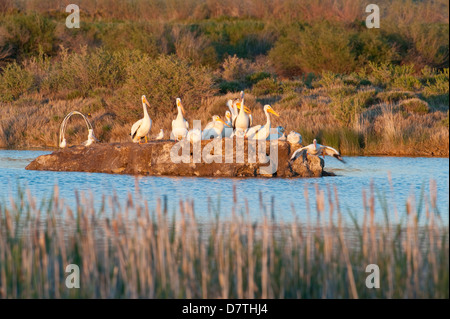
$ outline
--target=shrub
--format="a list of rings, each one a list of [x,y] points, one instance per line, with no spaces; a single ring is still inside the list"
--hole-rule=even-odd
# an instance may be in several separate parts
[[[276,42],[274,47],[269,53],[270,60],[280,74],[286,76],[291,76],[300,75],[304,72],[319,72],[326,70],[337,73],[347,73],[353,71],[357,66],[355,57],[352,52],[350,39],[354,33],[338,25],[325,22],[315,24],[312,26],[292,28],[282,37]]]
[[[219,87],[220,93],[227,94],[225,93],[232,92],[238,92],[244,90],[245,87],[243,83],[238,81],[223,81],[219,83]]]
[[[159,30],[155,30],[152,24],[148,23],[139,23],[135,22],[131,23],[107,23],[104,31],[100,32],[99,37],[105,49],[109,51],[121,51],[125,49],[130,50],[139,50],[155,58],[162,50],[162,49],[158,42],[158,34]]]
[[[417,98],[414,98],[406,100],[400,102],[399,105],[400,107],[408,112],[413,113],[424,114],[429,113],[430,109],[427,102]]]
[[[368,29],[364,28],[363,30],[353,35],[351,42],[352,51],[357,58],[360,64],[363,65],[368,62],[378,63],[395,63],[399,62],[401,57],[397,51],[397,46],[390,43],[389,38],[382,30],[376,29]]]
[[[373,84],[381,87],[385,87],[409,90],[415,90],[420,89],[422,85],[419,80],[415,75],[415,70],[413,65],[403,65],[399,66],[386,64],[381,64],[369,63],[370,74],[368,75],[369,79]]]
[[[258,72],[247,75],[245,79],[247,83],[251,84],[251,85],[255,84],[260,81],[264,79],[272,77],[271,76],[271,74],[267,72],[261,71],[263,72]]]
[[[49,80],[49,87],[59,90],[67,89],[79,91],[82,96],[85,96],[94,89],[98,87],[118,88],[124,83],[126,75],[125,65],[133,65],[142,55],[139,51],[125,52],[113,52],[102,49],[97,49],[92,52],[88,53],[87,48],[83,47],[80,53],[69,53],[63,49],[61,55],[61,61],[53,68]]]
[[[215,66],[217,63],[217,56],[216,52],[209,39],[204,35],[188,31],[187,29],[173,28],[172,32],[174,40],[174,44],[175,54],[181,59],[185,59],[196,65],[208,65]]]
[[[412,92],[404,91],[393,90],[395,91],[384,91],[380,92],[377,94],[377,98],[382,101],[388,103],[394,103],[407,99],[415,98],[416,96],[417,95]]]
[[[3,71],[3,73],[0,77],[0,99],[3,101],[11,101],[18,98],[18,97],[32,89],[34,85],[34,77],[31,72],[15,62],[14,62],[7,65]]]
[[[312,84],[313,87],[323,87],[328,89],[331,88],[339,86],[343,86],[344,83],[342,79],[342,76],[333,72],[329,71],[323,71],[320,76],[320,77],[315,80]]]
[[[139,60],[126,66],[127,78],[122,90],[126,96],[137,100],[143,94],[147,94],[149,99],[150,103],[158,107],[158,112],[171,111],[175,110],[175,98],[181,97],[183,104],[187,108],[196,109],[201,105],[203,100],[212,96],[216,92],[213,88],[213,80],[209,71],[204,67],[196,67],[174,56],[161,56],[157,59],[153,59],[144,54]],[[150,112],[155,112],[154,108],[150,108]]]
[[[46,54],[51,55],[55,53],[57,41],[54,32],[56,24],[53,20],[36,13],[28,13],[24,14],[20,14],[6,15],[4,19],[0,20],[0,28],[4,29],[7,32],[0,32],[0,33],[5,33],[5,39],[3,45],[6,47],[11,47],[13,51],[13,56],[17,59],[36,55],[41,51]]]
[[[408,27],[408,32],[412,42],[414,50],[412,51],[413,57],[417,63],[434,67],[449,67],[449,27],[448,23],[443,24],[439,23],[423,23],[421,24],[414,24]]]
[[[448,94],[449,92],[449,68],[446,68],[441,72],[430,74],[427,80],[426,86],[425,86],[423,91],[425,96],[429,97],[435,94]]]
[[[253,86],[252,90],[252,94],[256,96],[258,96],[270,94],[277,94],[281,93],[282,90],[281,85],[278,81],[272,78],[267,78],[260,81]]]
[[[235,54],[234,56],[230,56],[225,59],[222,65],[223,70],[222,75],[223,78],[228,81],[241,81],[245,79],[250,73],[249,66],[249,61],[239,58]]]
[[[343,124],[347,126],[357,119],[357,116],[361,113],[362,109],[369,107],[373,103],[376,92],[373,88],[369,90],[363,90],[359,91],[355,94],[349,96],[344,94],[331,96],[331,100],[332,112],[336,119],[338,120]]]

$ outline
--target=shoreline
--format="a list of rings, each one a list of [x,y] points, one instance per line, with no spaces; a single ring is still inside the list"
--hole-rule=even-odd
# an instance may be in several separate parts
[[[422,158],[450,158],[450,155],[447,153],[446,155],[442,154],[437,155],[415,154],[405,153],[407,154],[394,154],[390,152],[386,152],[374,153],[369,152],[368,154],[358,154],[354,153],[348,154],[343,154],[343,156],[348,157],[399,157]],[[18,147],[10,148],[0,147],[0,151],[43,151],[54,152],[61,149],[57,147],[32,147],[24,148]],[[110,144],[108,143],[98,143],[101,144]],[[77,146],[76,144],[72,146]]]

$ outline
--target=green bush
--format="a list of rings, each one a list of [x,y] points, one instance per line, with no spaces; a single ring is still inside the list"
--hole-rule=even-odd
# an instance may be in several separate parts
[[[3,73],[0,77],[0,99],[3,101],[11,101],[17,98],[23,94],[31,90],[34,86],[34,77],[31,72],[15,62],[7,65],[3,71]]]
[[[147,55],[144,55],[132,64],[127,65],[126,70],[127,75],[125,83],[122,89],[124,95],[137,100],[143,94],[147,94],[149,100],[151,104],[158,105],[158,112],[173,111],[175,108],[175,98],[180,97],[186,109],[196,109],[201,105],[203,100],[212,96],[216,91],[213,87],[213,80],[210,72],[206,68],[193,66],[187,62],[180,59],[174,56],[161,56],[156,59],[153,59]],[[155,113],[155,111],[152,107],[149,111]]]
[[[390,43],[389,38],[381,29],[370,29],[364,28],[359,32],[354,34],[351,40],[352,53],[357,57],[360,64],[363,65],[369,62],[378,63],[398,63],[401,57],[397,51],[397,46]]]
[[[56,52],[57,42],[55,34],[55,28],[56,24],[53,20],[36,13],[28,13],[24,14],[19,14],[5,15],[4,17],[0,17],[0,34],[5,37],[0,43],[0,53],[3,45],[6,48],[10,47],[13,51],[13,58],[20,59],[30,56],[37,55],[41,52],[48,55],[52,55]]]
[[[342,78],[342,75],[329,71],[324,71],[319,75],[321,76],[317,78],[312,82],[312,86],[315,87],[323,87],[327,89],[339,86],[343,86],[344,82]]]
[[[113,52],[102,49],[97,49],[90,52],[85,48],[79,53],[69,53],[64,49],[61,54],[61,61],[54,66],[48,79],[50,88],[58,90],[74,90],[80,92],[82,96],[87,96],[89,92],[99,87],[118,88],[124,83],[127,75],[125,66],[134,64],[140,59],[142,55],[139,51],[125,52]]]
[[[423,23],[421,24],[414,24],[408,27],[408,33],[412,43],[413,49],[411,52],[412,56],[411,59],[414,60],[423,65],[428,65],[432,67],[449,67],[449,23]]]
[[[369,61],[369,73],[368,78],[374,85],[379,86],[385,88],[390,88],[410,90],[416,90],[421,89],[422,85],[416,75],[416,72],[412,64],[398,66],[385,63],[380,64],[370,63]]]
[[[252,88],[252,94],[256,96],[258,96],[270,94],[277,94],[282,93],[281,83],[276,80],[277,79],[270,78],[266,78],[256,83]]]
[[[237,57],[250,59],[262,54],[266,54],[272,47],[276,37],[276,30],[262,21],[251,19],[234,19],[225,17],[221,19],[210,19],[197,22],[191,25],[191,30],[204,34],[213,44],[219,59],[222,60],[224,57],[236,55]]]
[[[247,83],[248,83],[251,85],[255,84],[260,81],[264,79],[272,77],[271,76],[271,74],[267,72],[261,71],[263,72],[258,72],[247,75],[245,79]]]
[[[432,72],[435,73],[428,76],[426,84],[424,88],[424,93],[425,97],[429,97],[436,94],[438,95],[443,94],[448,94],[449,92],[449,68],[445,68],[442,72]]]
[[[344,94],[331,95],[331,101],[332,113],[336,119],[340,121],[344,125],[348,126],[355,121],[363,109],[369,107],[375,100],[376,92],[374,89],[364,90],[359,91],[355,94],[350,95]]]
[[[430,109],[427,102],[417,98],[414,98],[406,100],[400,102],[399,105],[402,109],[410,113],[412,113],[425,114],[430,112]]]
[[[242,91],[245,87],[245,86],[242,82],[236,81],[223,81],[219,83],[219,89],[220,93],[225,94],[229,92],[238,92]]]
[[[417,96],[413,92],[403,91],[393,90],[395,91],[383,91],[378,93],[377,96],[378,99],[384,102],[391,103],[396,103],[402,100],[414,98]]]
[[[351,42],[354,32],[339,25],[325,22],[309,26],[292,28],[276,42],[273,49],[268,53],[271,61],[279,73],[286,76],[291,76],[300,75],[305,72],[313,72],[317,73],[326,70],[336,73],[347,73],[356,69],[357,63],[354,53],[352,53]]]
[[[112,23],[105,23],[105,27],[103,31],[99,33],[99,37],[105,49],[109,51],[121,51],[125,49],[130,50],[139,50],[155,58],[161,51],[161,47],[158,42],[159,37],[158,36],[160,31],[152,23],[132,22],[134,23],[128,22],[114,22]]]

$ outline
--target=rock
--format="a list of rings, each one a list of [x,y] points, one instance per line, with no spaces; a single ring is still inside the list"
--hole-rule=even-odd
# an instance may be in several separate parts
[[[294,176],[309,177],[319,177],[323,176],[323,172],[324,160],[317,156],[310,155],[305,152],[303,156],[299,156],[294,162],[290,163],[290,166]]]
[[[259,152],[250,141],[225,138],[213,141],[203,141],[194,148],[187,142],[161,141],[152,141],[146,144],[124,143],[98,143],[87,146],[74,146],[58,150],[48,155],[39,156],[25,168],[29,170],[72,171],[110,173],[121,174],[146,175],[197,176],[232,177],[254,177],[258,176],[271,177],[312,177],[323,176],[323,160],[317,157],[308,155],[305,159],[299,158],[290,164],[290,157],[294,150],[286,141],[267,141],[261,151],[269,161],[264,162],[255,154]],[[278,147],[278,163],[276,163],[274,153]],[[254,156],[249,155],[249,147],[253,152]],[[236,157],[236,149],[241,150]],[[183,149],[185,156],[182,162]],[[270,163],[274,169],[270,171]],[[202,151],[194,152],[195,148]]]

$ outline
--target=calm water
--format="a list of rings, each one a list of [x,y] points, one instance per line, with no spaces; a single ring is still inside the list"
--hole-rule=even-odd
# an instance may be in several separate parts
[[[270,213],[273,201],[275,217],[286,221],[292,219],[292,206],[298,216],[304,216],[306,212],[304,193],[306,185],[310,195],[311,210],[315,212],[316,185],[324,192],[327,199],[328,188],[337,187],[341,210],[348,217],[349,210],[361,218],[363,210],[362,189],[368,191],[372,180],[379,194],[384,194],[391,208],[395,204],[402,216],[405,211],[405,204],[409,196],[415,195],[417,203],[422,192],[428,196],[431,178],[437,182],[438,207],[444,221],[448,224],[449,214],[449,158],[365,157],[346,157],[347,164],[343,164],[332,158],[327,157],[325,169],[339,175],[334,177],[312,178],[308,179],[218,178],[138,177],[138,182],[141,194],[149,203],[149,207],[155,207],[157,197],[167,195],[170,213],[177,209],[180,199],[194,199],[196,215],[207,217],[210,206],[224,215],[231,214],[230,206],[233,199],[233,185],[236,189],[241,211],[247,198],[250,212],[256,219],[265,211]],[[102,195],[111,195],[115,193],[124,202],[129,192],[135,194],[136,179],[134,176],[93,173],[28,171],[24,169],[26,165],[39,155],[51,153],[43,151],[30,151],[0,150],[0,202],[8,204],[10,196],[17,197],[17,185],[26,186],[38,200],[50,199],[55,183],[59,186],[61,196],[68,205],[75,207],[75,190],[86,193],[93,192],[96,201],[94,205],[100,206]],[[378,219],[382,220],[380,201],[376,201]],[[392,177],[393,192],[391,191],[388,177],[389,171]],[[262,197],[263,207],[259,204]]]

